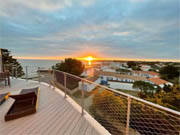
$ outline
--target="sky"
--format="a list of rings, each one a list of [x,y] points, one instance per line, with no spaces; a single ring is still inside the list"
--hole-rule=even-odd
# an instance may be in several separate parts
[[[94,57],[109,58],[122,58],[145,59],[165,59],[180,60],[180,0],[27,0],[0,0],[0,48],[8,48],[12,53],[12,55],[18,58],[47,58],[78,57],[89,55],[93,55]]]

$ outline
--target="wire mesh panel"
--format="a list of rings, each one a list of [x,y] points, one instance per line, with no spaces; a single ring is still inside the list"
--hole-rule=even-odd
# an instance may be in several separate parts
[[[130,127],[138,132],[140,133],[138,134],[149,135],[179,135],[180,133],[180,119],[178,115],[174,114],[147,104],[133,99],[131,103],[131,107],[130,122]]]
[[[82,80],[80,78],[73,76],[69,74],[66,74],[66,85],[68,92],[72,94],[78,90],[79,90],[79,82]]]
[[[61,72],[54,70],[54,82],[57,87],[64,91],[65,90],[64,87],[64,74],[65,73]]]
[[[67,94],[76,101],[76,104],[77,102],[80,106],[84,106],[81,104],[83,103],[82,100],[83,99],[82,96],[82,90],[80,86],[81,82],[81,78],[68,74],[66,74],[66,83],[65,81],[66,87],[66,94]]]
[[[121,135],[125,134],[126,130],[127,112],[127,98],[111,91],[105,88],[95,84],[86,82],[84,85],[84,109],[88,112],[105,128],[111,133],[115,135]]]
[[[54,71],[55,82],[60,89],[65,90],[67,94],[73,98],[82,108],[82,110],[84,109],[95,119],[106,129],[113,135],[180,135],[180,116],[178,112],[158,106],[154,104],[126,94],[116,91],[104,86],[97,84],[85,79],[82,79],[73,75],[67,74],[63,72]]]

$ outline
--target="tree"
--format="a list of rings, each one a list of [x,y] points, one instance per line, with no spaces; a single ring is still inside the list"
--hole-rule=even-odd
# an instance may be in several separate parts
[[[129,68],[131,68],[137,65],[136,62],[132,61],[128,61],[127,64]]]
[[[162,91],[158,93],[156,93],[152,96],[154,97],[149,97],[145,99],[150,101],[166,107],[179,111],[180,111],[179,104],[180,106],[180,85],[174,85],[171,89],[170,91],[166,92],[167,91]]]
[[[18,63],[17,59],[13,58],[10,54],[10,53],[11,52],[6,49],[1,49],[2,53],[2,58],[3,68],[4,72],[6,70],[8,70],[12,76],[13,69],[14,71],[15,74],[16,70],[15,72],[16,68],[15,70],[16,67],[17,68],[17,73],[17,77],[22,77],[20,76],[24,75],[23,69],[19,62]],[[14,69],[12,68],[15,67],[15,68]]]
[[[152,68],[150,69],[149,70],[149,71],[156,72],[157,72],[157,70]]]
[[[75,75],[79,76],[83,71],[84,70],[84,66],[82,62],[78,60],[70,58],[66,58],[68,59],[64,59],[66,60],[60,63],[58,63],[54,66],[51,68],[58,70],[69,73]]]
[[[132,66],[132,68],[131,66],[132,70],[134,70],[141,71],[141,70],[140,66]]]
[[[164,84],[163,90],[166,92],[171,92],[172,90],[171,86],[169,85]]]
[[[169,80],[173,80],[175,78],[180,76],[180,71],[179,73],[178,68],[172,65],[168,65],[160,69],[159,74],[160,72],[160,76],[162,79]]]
[[[155,91],[154,85],[151,84],[147,82],[141,81],[136,81],[135,83],[134,81],[133,88],[137,88],[140,89],[140,90],[142,93],[139,94],[141,95],[142,94],[142,96],[145,96],[151,94],[149,95],[153,95],[153,94]]]

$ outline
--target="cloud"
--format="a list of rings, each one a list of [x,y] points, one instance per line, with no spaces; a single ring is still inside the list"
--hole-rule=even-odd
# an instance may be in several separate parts
[[[177,59],[179,55],[178,54],[180,29],[179,24],[179,13],[178,0],[158,0],[160,1],[152,0],[113,0],[109,1],[99,0],[34,0],[27,1],[23,0],[5,0],[7,1],[0,0],[0,47],[7,48],[17,53],[15,55],[25,55],[40,55],[45,56],[48,51],[48,55],[59,55],[57,54],[66,55],[78,55],[79,51],[85,54],[90,50],[92,51],[97,50],[97,53],[103,54],[109,57],[129,57],[162,58],[165,56],[170,59],[170,58]]]
[[[62,10],[62,9],[71,7],[75,4],[77,4],[83,6],[88,6],[94,3],[96,1],[94,0],[63,0],[32,0],[27,1],[25,0],[9,0],[3,1],[5,0],[0,0],[0,15],[7,16],[9,11],[9,9],[15,11],[20,6],[24,8],[27,8],[34,9],[46,12],[50,12],[55,11]]]
[[[131,2],[144,2],[148,0],[146,0],[128,0]]]
[[[113,35],[118,36],[126,36],[130,34],[130,32],[114,32]]]

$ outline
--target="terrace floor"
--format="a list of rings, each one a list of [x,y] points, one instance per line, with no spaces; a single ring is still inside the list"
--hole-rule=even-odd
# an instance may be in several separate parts
[[[26,135],[62,135],[60,134],[69,135],[92,135],[107,134],[108,132],[96,121],[86,112],[84,116],[81,116],[81,110],[80,106],[75,103],[70,97],[64,98],[63,93],[57,88],[54,90],[47,85],[47,84],[30,81],[26,82],[25,80],[11,79],[11,87],[5,86],[2,81],[0,84],[0,94],[8,92],[12,94],[16,94],[20,93],[21,89],[37,87],[40,87],[39,103],[37,112],[34,114],[13,120],[6,122],[4,121],[4,117],[7,112],[12,104],[13,104],[14,100],[10,98],[0,106],[0,135],[21,135],[19,134]]]

